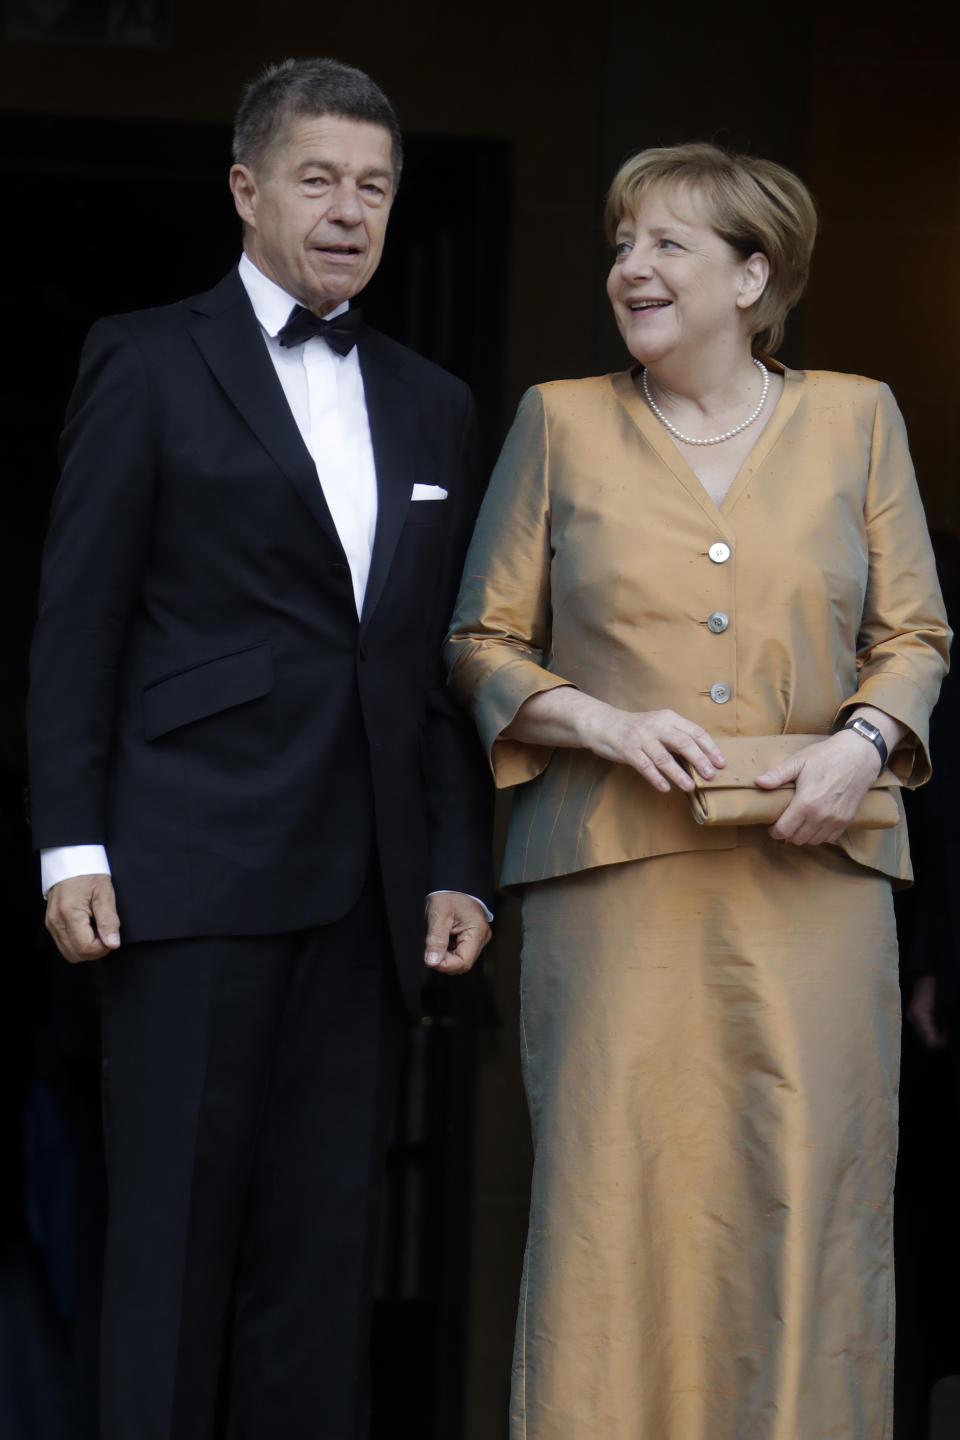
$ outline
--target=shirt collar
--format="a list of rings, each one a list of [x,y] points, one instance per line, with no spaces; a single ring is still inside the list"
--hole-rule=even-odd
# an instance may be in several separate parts
[[[289,318],[292,308],[300,303],[261,271],[244,251],[239,261],[238,272],[257,319],[267,336],[274,338]],[[329,319],[349,309],[349,301],[344,301],[323,318]]]

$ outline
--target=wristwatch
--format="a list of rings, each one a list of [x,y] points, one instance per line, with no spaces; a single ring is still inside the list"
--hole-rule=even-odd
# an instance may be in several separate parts
[[[880,768],[881,772],[887,763],[888,751],[886,743],[880,730],[862,717],[855,717],[847,722],[842,728],[846,730],[851,730],[861,736],[875,747],[879,755],[881,764]]]

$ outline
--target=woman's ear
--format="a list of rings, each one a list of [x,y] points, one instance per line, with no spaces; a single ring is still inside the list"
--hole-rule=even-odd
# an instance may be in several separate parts
[[[768,258],[761,252],[755,252],[743,264],[741,280],[737,298],[738,308],[746,309],[758,302],[764,292],[769,278],[770,268]]]

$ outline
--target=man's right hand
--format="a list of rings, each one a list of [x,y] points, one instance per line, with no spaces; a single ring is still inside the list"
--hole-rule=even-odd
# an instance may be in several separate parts
[[[936,977],[932,974],[920,975],[915,981],[907,1012],[908,1018],[924,1045],[931,1050],[941,1049],[947,1044],[947,1037],[940,1028],[936,1012]]]
[[[120,946],[119,923],[112,880],[108,874],[78,876],[58,882],[49,890],[45,923],[61,954],[71,963],[100,959]]]

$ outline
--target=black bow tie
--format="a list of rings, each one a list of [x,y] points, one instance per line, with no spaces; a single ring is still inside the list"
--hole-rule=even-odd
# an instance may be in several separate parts
[[[329,320],[320,318],[300,305],[296,305],[277,336],[280,345],[286,348],[296,346],[313,337],[322,338],[339,356],[346,356],[356,344],[364,328],[361,311],[351,308]]]

